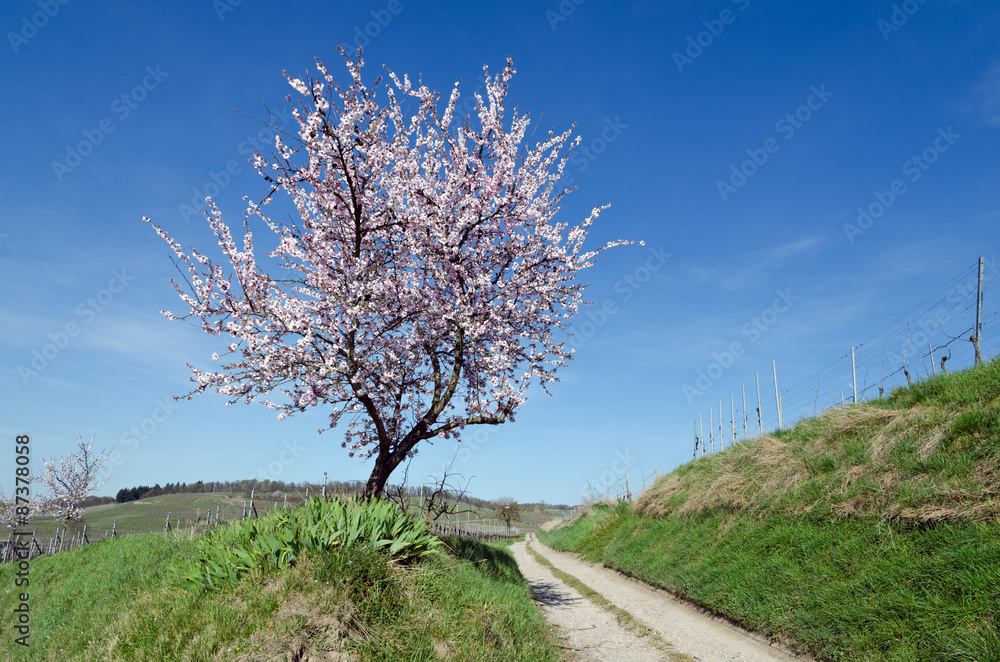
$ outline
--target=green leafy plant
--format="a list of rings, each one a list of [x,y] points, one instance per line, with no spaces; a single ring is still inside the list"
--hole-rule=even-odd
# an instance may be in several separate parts
[[[362,545],[396,560],[408,561],[434,553],[440,548],[441,542],[427,530],[426,524],[401,511],[388,501],[330,500],[315,499],[295,510],[279,511],[258,519],[250,519],[213,532],[197,542],[195,559],[172,567],[171,575],[173,583],[182,588],[194,592],[218,589],[246,573],[267,571],[292,565],[305,550],[315,554]]]

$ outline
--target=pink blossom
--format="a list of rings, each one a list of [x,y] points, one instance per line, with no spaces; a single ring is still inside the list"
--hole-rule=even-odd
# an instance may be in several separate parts
[[[278,410],[279,419],[321,404],[330,409],[329,427],[347,420],[344,446],[350,455],[376,459],[366,493],[377,495],[395,466],[415,452],[418,442],[436,437],[458,437],[466,425],[500,424],[513,417],[533,382],[545,390],[572,353],[562,340],[583,300],[579,272],[593,264],[600,250],[630,242],[615,241],[590,251],[583,248],[588,229],[605,207],[599,205],[576,228],[553,220],[568,190],[558,185],[574,144],[570,132],[550,132],[528,145],[529,114],[516,111],[505,121],[505,99],[514,69],[510,59],[500,75],[488,75],[472,116],[455,116],[460,90],[456,83],[441,114],[438,93],[388,71],[389,85],[379,79],[369,88],[362,79],[361,51],[355,61],[345,55],[351,84],[338,86],[321,62],[315,82],[289,78],[299,135],[276,137],[271,159],[256,154],[252,162],[273,188],[288,192],[300,216],[294,222],[268,218],[262,204],[249,203],[240,246],[210,198],[207,219],[228,264],[217,263],[192,247],[188,255],[163,229],[147,219],[189,271],[190,291],[174,284],[188,311],[171,319],[197,319],[207,334],[228,334],[241,351],[217,372],[191,368],[195,393],[213,389],[230,397],[230,403],[259,401]],[[267,266],[259,264],[249,223],[256,217],[270,230],[273,249],[267,253]],[[285,396],[280,404],[263,399],[275,393]]]

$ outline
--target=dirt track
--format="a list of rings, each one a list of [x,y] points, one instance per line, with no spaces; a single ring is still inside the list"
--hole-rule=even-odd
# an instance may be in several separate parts
[[[655,589],[612,570],[585,562],[572,555],[551,550],[529,533],[528,544],[557,568],[575,577],[655,632],[677,652],[691,659],[707,662],[790,662],[804,660],[722,620],[706,614],[676,599],[664,591]],[[568,659],[590,662],[609,660],[620,661],[685,659],[658,648],[646,637],[640,637],[618,624],[614,616],[595,604],[561,581],[530,555],[523,541],[512,545],[511,549],[547,619],[565,636]]]

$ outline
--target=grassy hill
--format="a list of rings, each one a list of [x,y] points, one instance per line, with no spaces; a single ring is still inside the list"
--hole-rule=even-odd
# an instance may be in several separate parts
[[[182,533],[136,535],[100,542],[31,561],[29,595],[31,635],[28,650],[14,643],[20,588],[15,588],[15,567],[8,563],[0,568],[0,628],[4,660],[119,660],[159,662],[177,660],[428,660],[447,659],[477,661],[559,660],[556,646],[511,555],[504,548],[468,541],[451,541],[447,553],[422,559],[419,563],[401,564],[360,547],[303,556],[289,568],[254,571],[218,591],[188,593],[170,582],[170,566],[197,558],[195,539]]]
[[[694,461],[661,478],[636,504],[598,504],[572,524],[538,536],[555,548],[574,551],[679,594],[713,611],[824,660],[1000,661],[1000,360],[965,372],[939,376],[891,393],[887,398],[835,409],[784,430]]]

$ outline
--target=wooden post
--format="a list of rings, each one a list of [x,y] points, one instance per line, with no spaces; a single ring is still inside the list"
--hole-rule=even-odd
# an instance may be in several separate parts
[[[759,373],[755,372],[755,377],[758,403],[757,408],[759,426],[760,430],[760,434],[763,435],[762,410],[762,405],[760,392],[759,377]]]
[[[852,346],[851,349],[852,371],[853,395],[853,402],[857,403],[858,399],[857,386],[856,363],[855,354],[855,347]]]
[[[116,534],[116,521],[113,521],[113,525],[111,531],[111,538],[115,540]]]
[[[748,441],[748,420],[746,406],[745,383],[741,384],[742,389],[743,417],[743,421],[744,433],[745,441]]]
[[[627,500],[631,502],[632,500],[631,492],[630,490],[628,476],[628,471],[627,473],[626,471],[625,476],[626,496]]]
[[[705,441],[704,434],[703,419],[703,415],[699,413],[699,418],[701,429],[701,433],[700,437],[701,441],[702,455],[703,457],[705,454]]]
[[[783,425],[781,407],[779,392],[776,373],[776,361],[772,359],[772,365],[774,380],[775,393],[778,421],[778,429],[783,430]]]
[[[6,563],[8,552],[11,546],[11,539],[13,531],[9,532],[7,542],[5,546],[1,563]]]
[[[81,544],[85,543],[83,542],[88,542],[86,536],[87,527],[87,523],[84,523],[83,532],[82,530],[81,539]]]
[[[170,519],[170,514],[172,514],[168,512],[166,518],[166,523],[165,525],[164,532],[168,532],[170,529],[169,523]]]
[[[930,357],[931,361],[933,375],[937,376],[937,368],[935,364],[935,359],[933,351],[933,345],[929,344]]]
[[[287,491],[284,495],[282,510],[287,510]]]
[[[842,406],[846,406],[846,399],[843,391],[841,391],[842,401]]]
[[[219,520],[220,508],[221,502],[217,502],[217,508],[215,518],[215,526],[217,527],[219,524]]]

